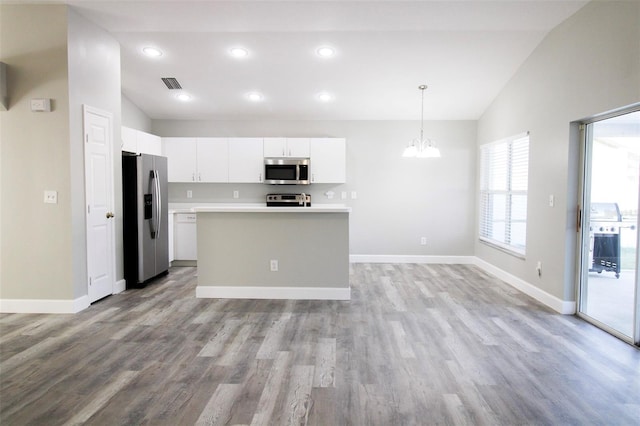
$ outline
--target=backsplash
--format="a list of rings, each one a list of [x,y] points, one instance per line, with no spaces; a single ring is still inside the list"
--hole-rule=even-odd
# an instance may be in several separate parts
[[[268,193],[302,193],[311,194],[312,203],[345,204],[350,200],[341,200],[341,191],[347,191],[347,184],[341,184],[337,185],[329,184],[295,185],[236,184],[224,183],[169,183],[168,188],[169,203],[264,203]],[[333,199],[327,197],[326,192],[334,192]],[[238,198],[233,197],[234,191],[238,191]],[[191,198],[187,197],[190,190]]]

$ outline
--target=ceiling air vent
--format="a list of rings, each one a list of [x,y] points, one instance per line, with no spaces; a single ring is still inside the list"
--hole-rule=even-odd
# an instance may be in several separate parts
[[[164,83],[167,87],[167,88],[171,90],[176,89],[182,89],[182,87],[176,78],[170,77],[166,77],[168,78],[161,78]]]

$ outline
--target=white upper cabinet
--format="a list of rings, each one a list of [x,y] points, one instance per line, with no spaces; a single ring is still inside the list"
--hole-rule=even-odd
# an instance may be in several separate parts
[[[162,155],[162,141],[160,137],[128,127],[122,125],[121,129],[122,145],[122,151],[155,155]]]
[[[227,138],[197,138],[197,182],[223,183],[229,181],[229,151]]]
[[[138,131],[134,129],[124,126],[122,126],[121,129],[122,147],[122,151],[134,153],[138,153],[137,136]]]
[[[162,138],[163,143],[164,153],[168,160],[168,182],[196,182],[197,174],[197,139],[184,137],[170,137],[168,138]]]
[[[171,137],[163,139],[164,153],[168,160],[168,182],[207,182],[211,183],[228,182],[228,145],[227,138],[192,138]]]
[[[311,183],[346,183],[346,140],[343,138],[310,138],[310,159]]]
[[[162,155],[162,139],[158,136],[147,133],[146,132],[138,131],[137,139],[138,151],[139,153],[155,155]]]
[[[263,145],[263,138],[231,138],[229,141],[229,182],[244,183],[259,183],[263,182],[263,170],[264,166]]]
[[[346,142],[344,138],[210,138],[169,137],[162,139],[163,153],[168,159],[168,174],[169,182],[246,183],[262,183],[264,179],[264,157],[282,157],[283,148],[287,157],[310,158],[311,183],[346,183]]]
[[[264,138],[264,157],[290,157],[307,158],[310,154],[310,138]]]

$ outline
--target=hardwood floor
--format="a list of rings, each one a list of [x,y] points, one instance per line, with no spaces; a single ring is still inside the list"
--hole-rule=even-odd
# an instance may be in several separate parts
[[[558,315],[476,267],[464,265],[356,264],[351,266],[352,298],[351,302],[195,299],[196,268],[173,268],[169,275],[146,288],[108,297],[76,315],[0,314],[0,425],[141,424],[159,425],[222,424],[270,425],[291,424],[328,425],[413,425],[462,424],[638,425],[640,421],[640,351],[574,317]]]

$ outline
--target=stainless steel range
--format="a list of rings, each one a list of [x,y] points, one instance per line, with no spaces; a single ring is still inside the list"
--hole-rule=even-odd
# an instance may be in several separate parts
[[[299,194],[291,193],[286,193],[284,194],[267,194],[266,199],[266,205],[272,207],[311,207],[311,195],[303,193]]]
[[[592,203],[590,214],[590,253],[589,271],[600,273],[604,271],[615,273],[617,279],[620,275],[620,232],[621,228],[625,227],[617,203]]]

